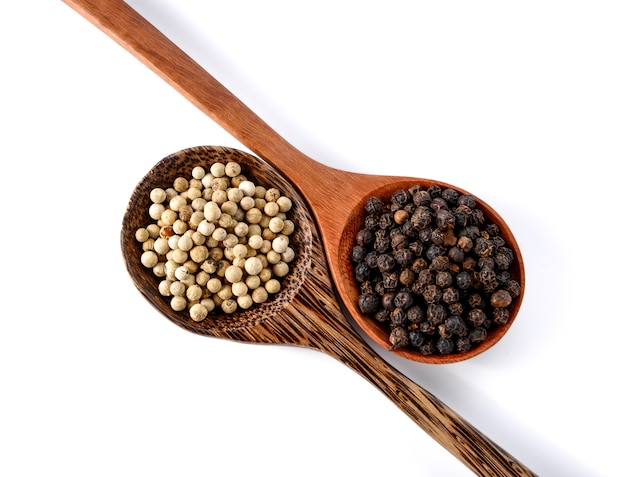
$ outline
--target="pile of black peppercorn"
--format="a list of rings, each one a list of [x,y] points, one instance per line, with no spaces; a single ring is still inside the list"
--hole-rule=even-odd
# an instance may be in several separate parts
[[[389,327],[390,349],[405,348],[417,350],[424,355],[460,353],[468,351],[483,341],[491,330],[509,321],[509,306],[520,295],[520,284],[511,277],[510,270],[514,260],[514,253],[501,236],[498,225],[488,222],[473,196],[433,185],[426,189],[416,185],[408,189],[396,190],[388,202],[373,196],[366,201],[363,228],[358,231],[352,251],[355,278],[360,288],[358,305],[362,313]]]

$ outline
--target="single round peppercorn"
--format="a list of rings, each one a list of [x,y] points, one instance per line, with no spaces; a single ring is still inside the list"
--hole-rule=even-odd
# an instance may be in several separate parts
[[[367,229],[362,229],[357,232],[356,237],[356,241],[357,245],[362,246],[362,247],[367,245],[373,241],[374,239],[374,235],[371,230]]]
[[[407,310],[407,320],[412,323],[416,324],[422,322],[425,318],[425,314],[423,310],[420,306],[414,305]]]
[[[371,197],[366,201],[365,206],[365,211],[369,214],[380,214],[384,210],[384,206],[382,200],[378,197]]]
[[[398,348],[405,347],[409,344],[409,338],[408,331],[403,327],[399,326],[392,329],[390,335],[389,340],[391,344],[391,350]]]
[[[407,291],[401,291],[396,294],[394,298],[394,302],[395,306],[401,309],[406,310],[412,306],[414,302],[414,296],[411,292]]]
[[[390,272],[396,266],[396,262],[392,255],[387,253],[379,255],[377,261],[377,265],[378,269],[382,272]]]
[[[452,339],[448,338],[440,338],[437,342],[436,347],[440,354],[449,354],[453,352],[454,350],[454,342]]]
[[[498,290],[492,294],[490,299],[490,303],[493,307],[498,308],[508,307],[512,303],[512,298],[508,291],[504,290]]]
[[[370,314],[375,313],[379,310],[380,304],[380,300],[378,296],[370,294],[363,294],[359,296],[358,303],[359,308],[363,314]]]

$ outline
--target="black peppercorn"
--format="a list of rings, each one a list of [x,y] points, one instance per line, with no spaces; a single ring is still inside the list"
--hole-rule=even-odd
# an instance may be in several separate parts
[[[356,237],[356,241],[357,245],[362,246],[366,246],[374,240],[374,235],[371,230],[366,229],[362,229],[357,232]]]
[[[380,215],[379,220],[379,227],[384,230],[385,229],[392,227],[395,223],[393,219],[393,215],[389,212],[384,212]]]
[[[394,309],[395,307],[394,298],[395,300],[395,292],[388,292],[383,295],[381,299],[380,304],[384,310],[390,311]]]
[[[387,253],[382,254],[378,255],[377,262],[377,266],[380,271],[384,273],[392,271],[396,264],[396,262],[392,255]]]
[[[405,310],[409,308],[413,305],[414,301],[414,296],[411,292],[407,291],[399,291],[394,298],[394,302],[395,306],[401,309]]]
[[[435,341],[431,340],[426,340],[419,348],[419,352],[426,356],[434,354],[436,351],[436,345]]]
[[[415,277],[415,273],[411,270],[407,268],[404,268],[400,273],[399,278],[399,282],[403,285],[408,287],[409,286],[414,282]]]
[[[419,205],[411,218],[411,223],[415,228],[419,230],[423,230],[427,228],[431,224],[432,218],[432,211],[427,207],[423,205]]]
[[[439,304],[429,304],[427,308],[426,315],[427,320],[432,323],[436,325],[443,323],[446,317],[447,317],[447,313],[443,305]]]
[[[422,292],[422,296],[427,303],[437,303],[441,300],[442,296],[442,290],[435,284],[425,286]]]
[[[392,196],[392,201],[401,205],[403,205],[413,198],[408,190],[402,189],[395,191]]]
[[[416,348],[418,348],[424,344],[426,340],[427,339],[425,334],[424,333],[417,330],[412,330],[414,331],[409,332],[409,339],[410,345]]]
[[[422,322],[425,318],[425,314],[422,308],[418,305],[414,305],[407,310],[407,320],[412,323],[416,324]]]
[[[388,310],[380,310],[375,313],[374,317],[377,321],[381,323],[385,323],[389,321],[389,317],[390,313]]]
[[[471,285],[472,283],[472,279],[470,274],[466,271],[459,272],[456,278],[456,282],[459,289],[464,290],[468,289]]]
[[[495,308],[500,308],[507,307],[512,303],[512,298],[508,291],[504,290],[498,290],[492,294],[490,300],[490,304]]]
[[[509,319],[510,314],[508,308],[494,308],[492,316],[493,320],[493,323],[497,325],[503,325],[507,323]]]
[[[380,300],[377,295],[369,294],[363,294],[359,296],[358,303],[359,308],[363,314],[372,314],[377,312],[380,306]]]
[[[390,323],[392,327],[397,327],[406,325],[407,319],[406,312],[402,308],[398,307],[392,310],[389,315]]]
[[[365,206],[365,210],[367,214],[378,214],[382,213],[384,209],[384,205],[381,199],[377,197],[371,197],[366,201]]]
[[[352,250],[351,257],[352,260],[356,262],[360,262],[364,261],[367,254],[368,253],[366,248],[362,246],[358,245],[355,245]]]
[[[471,340],[467,337],[460,337],[456,340],[456,344],[455,342],[457,352],[462,353],[469,351],[471,347]]]
[[[459,302],[453,302],[449,304],[448,305],[448,310],[450,315],[456,315],[460,316],[463,315],[464,307],[462,302],[458,301]]]
[[[468,194],[464,194],[459,197],[457,201],[458,205],[464,205],[472,209],[476,207],[476,203],[474,198],[473,196]]]
[[[396,327],[391,330],[389,341],[391,344],[391,350],[399,348],[406,347],[409,343],[408,331],[402,327]]]
[[[449,354],[453,352],[454,350],[454,342],[452,339],[448,338],[440,338],[437,342],[436,346],[440,354]]]
[[[458,201],[459,196],[460,196],[459,192],[453,189],[447,188],[441,191],[441,197],[449,203],[449,204],[456,205]]]
[[[435,280],[436,285],[437,285],[443,289],[447,288],[451,286],[453,282],[453,277],[449,270],[443,270],[445,271],[441,271],[437,272]]]
[[[377,216],[373,215],[367,215],[364,220],[364,225],[366,229],[374,231],[378,228],[378,220]]]
[[[362,282],[366,281],[369,277],[370,273],[370,269],[365,262],[359,262],[355,265],[354,270],[355,277],[357,281],[358,282]]]
[[[460,336],[466,335],[468,331],[468,327],[467,325],[461,316],[451,316],[446,319],[444,323],[447,331],[452,334]]]
[[[470,332],[468,336],[471,342],[475,344],[481,342],[485,340],[487,336],[487,331],[485,327],[479,326],[470,331]]]

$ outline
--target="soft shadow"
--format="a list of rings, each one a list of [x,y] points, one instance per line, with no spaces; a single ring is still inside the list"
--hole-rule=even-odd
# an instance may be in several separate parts
[[[169,5],[156,4],[149,0],[128,0],[129,4],[234,94],[269,125],[294,146],[318,161],[327,164],[348,161],[339,157],[336,151],[329,149],[322,138],[312,136],[301,124],[298,117],[291,116],[281,107],[280,103],[256,86],[255,78],[239,67],[237,62],[225,55],[211,43],[202,29],[196,27],[194,22]]]

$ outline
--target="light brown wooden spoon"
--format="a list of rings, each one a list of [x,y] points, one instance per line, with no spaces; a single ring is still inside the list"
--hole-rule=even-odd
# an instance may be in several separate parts
[[[234,149],[211,147],[190,148],[165,158],[148,173],[133,192],[123,224],[121,238],[122,248],[129,272],[139,290],[158,310],[175,323],[193,332],[211,336],[248,342],[293,344],[323,351],[343,362],[376,386],[430,435],[479,475],[534,475],[530,470],[490,440],[430,393],[400,373],[373,351],[350,324],[333,292],[333,285],[346,310],[373,339],[387,347],[387,333],[361,314],[356,304],[358,291],[352,276],[350,252],[366,199],[372,195],[387,197],[395,190],[413,185],[453,187],[433,180],[348,173],[322,165],[295,149],[195,62],[122,0],[63,0],[147,65],[263,160]],[[294,201],[294,214],[298,229],[293,241],[297,252],[297,258],[280,294],[272,302],[227,318],[211,317],[200,323],[193,322],[186,313],[174,313],[156,288],[157,279],[139,263],[138,245],[134,240],[135,229],[147,223],[148,191],[155,186],[167,186],[180,174],[188,175],[192,167],[229,158],[242,162],[251,177],[261,183],[277,185]],[[524,273],[520,251],[509,228],[499,215],[485,203],[478,200],[487,218],[500,226],[503,236],[516,253],[515,277],[524,287]],[[464,359],[493,345],[511,325],[521,303],[521,295],[511,311],[510,323],[471,354],[451,359]],[[400,353],[411,359],[417,359],[409,353]],[[430,362],[447,362],[439,357]]]

